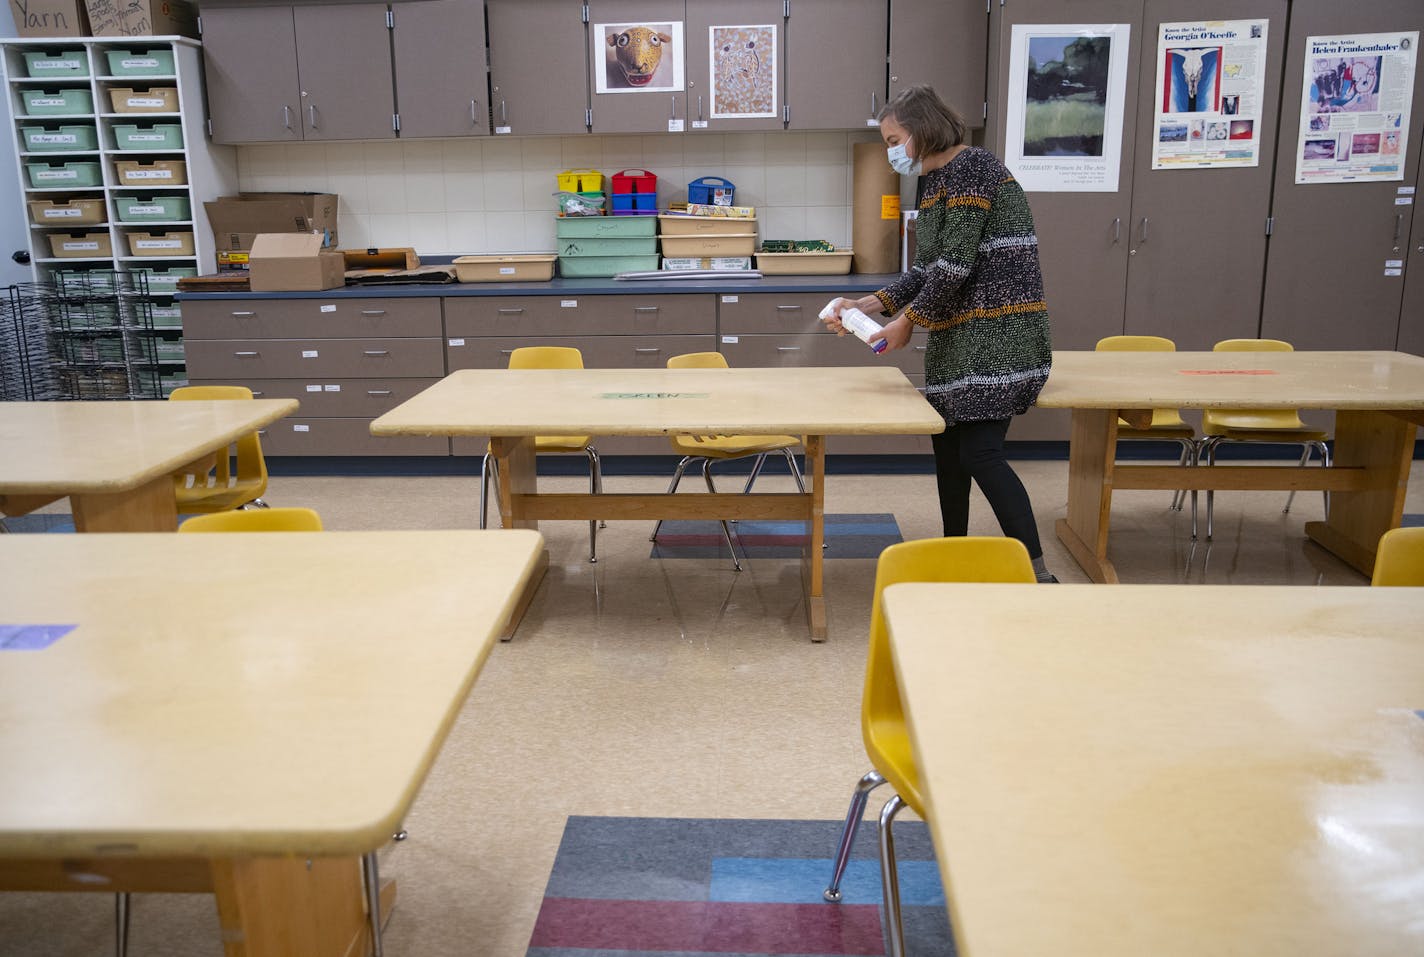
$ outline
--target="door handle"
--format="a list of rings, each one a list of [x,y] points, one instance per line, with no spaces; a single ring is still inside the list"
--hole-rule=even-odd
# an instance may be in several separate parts
[[[800,311],[803,307],[799,305],[783,304],[779,304],[775,307],[777,311]]]
[[[367,309],[365,310],[361,310],[361,314],[367,316],[385,316],[387,311],[383,309]]]
[[[235,317],[252,317],[257,314],[253,311],[232,311],[230,314]]]
[[[1119,217],[1114,219],[1113,224],[1113,244],[1115,245],[1120,242],[1121,232],[1121,218]]]
[[[873,118],[878,114],[878,98],[876,93],[873,90],[870,95],[870,117]]]
[[[776,346],[778,352],[791,352],[800,351],[800,346]]]
[[[1148,240],[1148,217],[1143,216],[1140,225],[1140,242],[1145,244]]]
[[[497,309],[497,314],[502,315],[518,315],[523,313],[524,309],[521,307],[501,307]]]
[[[284,123],[284,127],[289,130],[292,130],[291,117],[291,110],[289,105],[283,105]]]
[[[1395,220],[1395,224],[1393,238],[1393,251],[1398,252],[1400,247],[1399,244],[1402,227],[1403,213],[1396,213]]]
[[[318,130],[317,115],[317,109],[314,104],[309,104],[308,108],[309,112],[309,125],[312,130]]]
[[[392,390],[367,390],[368,396],[389,396],[393,394]]]
[[[502,99],[500,104],[501,118],[501,126],[506,127],[508,126],[506,103],[506,101]]]
[[[233,355],[240,357],[254,357],[260,354],[256,351],[235,351]]]
[[[474,98],[470,100],[471,120],[472,124],[478,123],[477,112],[477,102]]]
[[[374,357],[389,356],[389,350],[364,350],[364,355]]]
[[[662,349],[655,347],[635,347],[634,350],[636,354],[653,354],[660,353]]]
[[[697,99],[698,107],[698,111],[697,118],[700,123],[704,119],[703,112],[703,97],[699,94]]]
[[[660,311],[660,307],[656,306],[636,306],[632,309],[636,313],[655,313]]]

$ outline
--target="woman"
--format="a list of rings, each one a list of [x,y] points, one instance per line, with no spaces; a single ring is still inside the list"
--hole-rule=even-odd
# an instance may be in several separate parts
[[[992,152],[964,145],[965,122],[927,86],[914,86],[890,101],[877,117],[891,167],[903,175],[923,175],[915,262],[909,272],[874,294],[858,299],[837,299],[825,325],[843,335],[839,312],[851,305],[870,315],[896,316],[871,342],[884,338],[887,351],[906,347],[914,324],[929,330],[926,364],[926,397],[947,422],[945,432],[932,437],[944,536],[967,535],[970,479],[979,484],[1005,534],[1024,542],[1040,582],[1057,581],[1046,569],[1028,494],[1005,457],[1004,442],[1011,418],[1029,409],[1049,374],[1051,355],[1049,328],[1031,211],[1022,188]]]

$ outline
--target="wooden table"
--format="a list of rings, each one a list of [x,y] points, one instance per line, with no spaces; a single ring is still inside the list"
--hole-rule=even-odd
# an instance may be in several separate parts
[[[1146,489],[1233,490],[1286,489],[1331,491],[1331,509],[1326,521],[1306,523],[1306,535],[1367,576],[1371,574],[1378,537],[1401,521],[1417,424],[1424,424],[1424,358],[1399,352],[1055,352],[1052,373],[1037,402],[1040,407],[1072,409],[1068,514],[1057,522],[1057,535],[1094,582],[1116,583],[1119,577],[1107,555],[1110,507],[1113,490]],[[1140,428],[1150,422],[1152,407],[1202,409],[1294,408],[1335,410],[1333,467],[1215,465],[1209,468],[1114,464],[1119,417]]]
[[[825,436],[831,434],[932,434],[943,430],[943,420],[896,367],[860,368],[616,369],[558,370],[465,370],[454,373],[371,423],[374,435],[488,435],[500,469],[500,509],[506,527],[536,527],[539,519],[592,519],[652,521],[658,519],[747,519],[808,521],[811,530],[802,552],[807,614],[812,640],[825,640],[827,628],[822,571]],[[539,435],[600,435],[666,436],[685,434],[786,434],[804,436],[806,493],[733,493],[670,495],[655,493],[539,494],[536,487],[533,437]]]
[[[297,410],[297,400],[226,401],[0,402],[0,515],[21,515],[69,495],[77,531],[173,531],[178,525],[172,474],[223,449],[238,438]]]
[[[899,584],[884,592],[891,643],[959,954],[963,957],[1040,954],[1142,957],[1347,955],[1389,957],[1424,953],[1424,719],[1414,710],[1424,708],[1424,589],[1226,586],[1064,586]]]
[[[71,625],[75,628],[41,650],[16,650],[0,626],[0,889],[215,892],[227,956],[351,957],[368,950],[359,859],[388,841],[403,819],[541,551],[541,537],[525,530],[201,535],[0,535],[0,625]]]

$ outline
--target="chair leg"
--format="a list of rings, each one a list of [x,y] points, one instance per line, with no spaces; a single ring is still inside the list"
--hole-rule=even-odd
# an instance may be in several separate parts
[[[1302,455],[1297,465],[1304,467],[1308,462],[1312,451],[1315,447],[1316,443],[1310,442],[1302,443]],[[1287,501],[1283,509],[1283,514],[1288,514],[1296,491],[1293,488],[1288,495]]]
[[[880,853],[885,914],[885,925],[888,941],[887,957],[904,957],[904,940],[895,852],[892,827],[894,818],[905,805],[903,799],[897,794],[884,805],[879,820]]]
[[[675,492],[686,469],[693,459],[693,456],[685,456],[679,461],[666,493],[670,495]],[[660,518],[656,523],[653,531],[648,540],[656,542],[658,532],[663,521]]]
[[[591,446],[584,449],[589,458],[590,472],[590,494],[600,494],[602,489],[601,472],[601,466],[597,451]],[[597,563],[597,532],[600,525],[599,520],[593,519],[589,521],[590,533],[590,563]]]
[[[870,791],[886,782],[886,779],[875,770],[871,770],[860,779],[855,787],[834,861],[832,878],[823,893],[823,899],[836,904],[842,899],[840,884],[849,858],[855,835],[858,829]]]
[[[487,520],[489,493],[491,486],[491,482],[497,480],[493,473],[497,466],[495,461],[487,451],[482,458],[481,469],[481,481],[479,503],[479,529],[487,529]]]
[[[115,894],[116,930],[115,952],[118,957],[126,957],[129,931],[131,895],[126,892]]]
[[[794,453],[788,447],[781,450],[786,459],[791,473],[800,493],[805,493],[805,485],[801,471],[796,461]]]
[[[756,480],[759,476],[763,468],[768,453],[763,452],[758,454],[754,462],[747,481],[743,490],[743,494],[749,494]]]
[[[380,893],[379,874],[376,851],[371,851],[364,855],[362,859],[365,896],[372,941],[372,957],[383,957],[382,932],[380,906]]]
[[[1317,442],[1322,467],[1327,468],[1331,467],[1331,458],[1328,446],[1323,442]],[[1328,520],[1330,512],[1330,490],[1323,490],[1323,503],[1325,518]]]
[[[742,571],[742,567],[738,558],[728,523],[724,518],[720,522],[736,571]],[[709,492],[716,495],[715,485],[710,470],[712,459],[703,458],[702,473]]]
[[[1182,449],[1179,459],[1179,467],[1186,467],[1194,463],[1193,458],[1195,443],[1192,439],[1179,439]],[[1171,510],[1181,512],[1187,491],[1180,489],[1175,492],[1170,506]]]

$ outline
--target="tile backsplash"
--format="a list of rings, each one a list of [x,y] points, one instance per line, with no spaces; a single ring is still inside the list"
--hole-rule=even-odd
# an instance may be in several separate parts
[[[686,199],[686,183],[702,176],[720,176],[735,183],[737,204],[757,206],[760,239],[825,239],[839,246],[851,245],[852,143],[879,140],[874,131],[528,137],[256,145],[237,148],[239,184],[243,191],[327,191],[339,195],[339,229],[343,247],[411,246],[424,255],[553,251],[556,173],[569,168],[596,168],[608,176],[627,168],[647,169],[658,177],[658,207]]]

